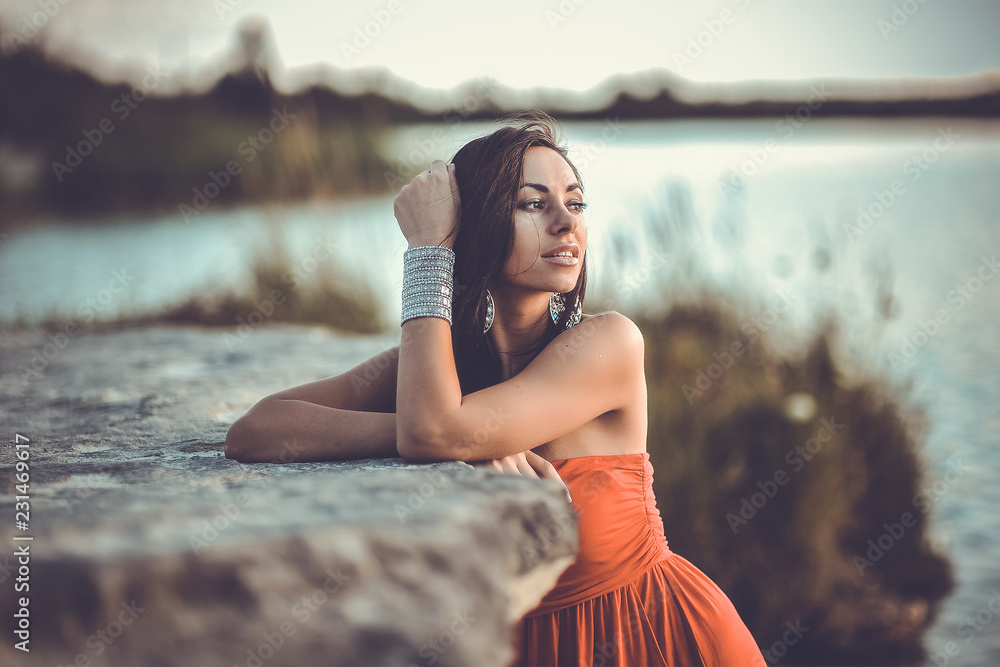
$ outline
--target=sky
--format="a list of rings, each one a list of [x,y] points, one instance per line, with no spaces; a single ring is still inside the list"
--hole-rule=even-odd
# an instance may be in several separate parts
[[[503,3],[447,0],[77,0],[0,0],[1,44],[10,44],[12,34],[27,35],[66,57],[105,72],[137,63],[153,63],[170,72],[195,73],[234,47],[237,24],[248,15],[267,16],[281,62],[288,68],[325,63],[339,68],[380,67],[427,88],[445,89],[486,75],[515,88],[541,87],[585,91],[613,74],[664,68],[693,81],[775,80],[826,77],[933,77],[966,75],[1000,67],[1000,0],[722,0],[641,2],[634,0],[508,0]],[[43,25],[37,35],[28,26],[32,20]]]

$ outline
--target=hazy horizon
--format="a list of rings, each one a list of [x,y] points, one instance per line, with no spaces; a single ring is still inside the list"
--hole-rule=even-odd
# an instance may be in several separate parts
[[[831,77],[848,79],[961,77],[1000,68],[1000,40],[995,40],[995,26],[1000,25],[1000,2],[851,1],[721,0],[709,3],[651,7],[631,0],[608,5],[590,0],[510,4],[502,13],[479,5],[425,2],[412,8],[407,0],[374,0],[365,3],[250,0],[144,3],[109,0],[56,0],[47,14],[36,0],[0,1],[0,43],[7,54],[13,44],[43,46],[49,52],[104,76],[155,65],[180,80],[205,77],[236,50],[239,25],[252,15],[263,16],[274,45],[265,45],[259,59],[280,70],[325,65],[351,71],[360,68],[382,68],[422,88],[444,90],[485,76],[514,89],[546,88],[583,93],[614,76],[661,68],[695,84],[740,81],[776,83]]]

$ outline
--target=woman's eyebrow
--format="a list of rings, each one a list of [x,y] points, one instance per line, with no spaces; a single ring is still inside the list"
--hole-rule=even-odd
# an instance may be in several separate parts
[[[525,183],[520,189],[530,187],[545,193],[549,193],[549,188],[545,185],[534,183]],[[581,189],[578,183],[575,182],[568,185],[566,189],[566,193],[572,191],[576,189]]]

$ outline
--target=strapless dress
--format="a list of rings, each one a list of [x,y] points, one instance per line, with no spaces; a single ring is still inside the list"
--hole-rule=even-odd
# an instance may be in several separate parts
[[[652,487],[653,471],[648,452],[630,454],[587,456],[551,461],[569,488],[579,520],[579,549],[575,562],[561,574],[554,588],[522,620],[517,629],[514,665],[592,665],[632,667],[648,665],[766,666],[762,653],[729,598],[709,577],[668,547]]]

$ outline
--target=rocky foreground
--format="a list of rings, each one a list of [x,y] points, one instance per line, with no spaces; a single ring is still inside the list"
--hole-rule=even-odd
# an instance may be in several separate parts
[[[279,326],[242,332],[171,327],[62,336],[34,332],[5,333],[0,341],[0,480],[2,484],[0,535],[0,610],[5,620],[0,663],[14,665],[268,665],[291,664],[376,665],[504,665],[513,658],[512,633],[516,621],[540,599],[574,558],[578,538],[568,503],[559,485],[454,463],[411,465],[398,458],[326,463],[246,464],[224,458],[223,444],[228,427],[260,398],[275,391],[343,372],[397,342],[391,337],[343,336],[315,327]]]

